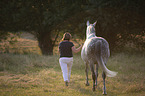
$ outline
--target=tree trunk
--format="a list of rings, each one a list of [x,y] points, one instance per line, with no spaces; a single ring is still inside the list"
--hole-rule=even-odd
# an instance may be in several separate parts
[[[44,34],[41,33],[40,35],[42,36],[37,37],[38,39],[40,49],[42,53],[42,55],[53,55],[53,49],[54,45],[52,39],[50,37],[52,36],[50,34],[45,32]]]

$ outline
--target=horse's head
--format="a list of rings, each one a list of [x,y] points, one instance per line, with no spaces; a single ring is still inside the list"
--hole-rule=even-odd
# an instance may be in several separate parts
[[[95,34],[95,26],[97,22],[97,21],[92,24],[89,23],[89,21],[87,21],[87,26],[86,35]]]

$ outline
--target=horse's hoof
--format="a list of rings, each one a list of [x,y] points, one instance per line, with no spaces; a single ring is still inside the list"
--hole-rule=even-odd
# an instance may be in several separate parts
[[[86,83],[86,86],[89,86],[89,83]]]
[[[107,92],[104,92],[101,94],[106,95],[107,95]]]
[[[93,87],[92,90],[95,91],[95,87]]]
[[[96,89],[96,88],[94,84],[92,89],[93,89],[94,92]]]

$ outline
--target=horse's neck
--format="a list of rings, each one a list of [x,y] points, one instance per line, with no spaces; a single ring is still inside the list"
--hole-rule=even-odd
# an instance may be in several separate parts
[[[93,37],[98,37],[94,34],[96,33],[91,33],[93,34],[87,34],[87,39],[89,39]]]

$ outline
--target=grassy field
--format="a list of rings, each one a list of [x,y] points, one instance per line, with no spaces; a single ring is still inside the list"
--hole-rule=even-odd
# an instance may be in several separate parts
[[[72,69],[71,82],[70,82],[68,87],[66,87],[63,80],[62,75],[58,61],[59,57],[57,55],[53,56],[49,56],[29,55],[24,55],[4,54],[0,54],[0,96],[102,96],[102,90],[103,84],[101,74],[101,70],[99,70],[98,86],[96,91],[94,93],[92,90],[92,82],[91,73],[89,73],[90,82],[90,86],[85,86],[85,66],[79,55],[75,55],[74,58],[74,63]],[[108,63],[107,67],[110,69],[118,72],[118,75],[116,77],[112,78],[107,77],[106,82],[106,84],[108,96],[144,96],[145,94],[145,60],[143,55],[129,55],[122,53],[118,54],[113,55],[115,56],[110,57]]]
[[[85,66],[80,56],[80,53],[75,55],[74,56],[74,63],[72,69],[71,79],[68,87],[66,87],[62,77],[62,74],[58,60],[59,60],[59,56],[57,54],[52,56],[43,56],[40,54],[40,50],[38,46],[38,42],[28,34],[23,34],[20,38],[16,39],[19,41],[12,45],[9,45],[7,41],[3,42],[0,43],[0,48],[2,52],[0,55],[0,96],[102,96],[102,92],[103,82],[101,74],[102,72],[100,68],[99,70],[98,87],[97,87],[95,92],[92,91],[92,82],[91,73],[89,70],[89,78],[90,86],[85,86]],[[110,57],[107,66],[110,70],[119,72],[118,73],[117,77],[111,78],[107,77],[106,80],[106,84],[108,96],[145,96],[145,54],[136,52],[134,52],[134,50],[130,50],[130,52],[126,51],[114,54]]]

